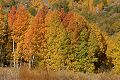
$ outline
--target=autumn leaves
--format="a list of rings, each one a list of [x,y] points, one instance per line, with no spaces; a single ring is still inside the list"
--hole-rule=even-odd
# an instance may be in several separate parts
[[[66,13],[61,9],[60,11],[56,10],[53,10],[53,11],[49,9],[45,6],[39,11],[35,17],[30,15],[23,5],[19,5],[18,9],[16,11],[15,7],[12,7],[11,10],[8,15],[8,25],[11,30],[12,35],[15,40],[17,47],[15,52],[17,55],[16,61],[17,59],[22,57],[26,61],[28,61],[32,55],[34,55],[37,62],[38,66],[45,66],[45,64],[47,68],[51,70],[62,70],[62,69],[66,70],[70,70],[86,72],[92,72],[96,70],[102,66],[103,64],[106,65],[105,61],[107,61],[101,58],[106,57],[105,53],[106,49],[106,42],[101,40],[105,39],[104,38],[101,33],[99,29],[97,29],[95,25],[88,24],[88,22],[81,16],[77,13],[71,11]]]

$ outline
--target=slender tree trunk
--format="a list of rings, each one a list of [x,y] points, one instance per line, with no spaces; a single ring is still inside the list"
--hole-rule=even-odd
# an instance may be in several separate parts
[[[31,58],[29,58],[29,71],[31,68]]]
[[[15,58],[15,42],[13,38],[13,48],[14,60],[14,67],[16,67]]]

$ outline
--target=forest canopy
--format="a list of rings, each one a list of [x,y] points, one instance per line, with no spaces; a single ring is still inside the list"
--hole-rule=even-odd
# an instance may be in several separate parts
[[[0,0],[0,66],[2,67],[7,65],[8,66],[20,67],[25,63],[29,65],[29,68],[35,68],[37,67],[42,68],[46,68],[50,70],[56,71],[63,70],[71,70],[77,72],[91,72],[112,71],[116,73],[120,73],[120,63],[119,65],[120,57],[120,52],[119,54],[120,46],[119,38],[120,32],[120,0]]]

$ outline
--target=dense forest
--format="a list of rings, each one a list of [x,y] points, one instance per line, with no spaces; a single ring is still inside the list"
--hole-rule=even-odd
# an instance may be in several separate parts
[[[33,68],[31,69],[37,68],[46,69],[54,71],[65,70],[71,70],[77,72],[82,72],[86,73],[88,72],[93,73],[97,73],[107,71],[111,71],[115,73],[120,73],[120,0],[0,0],[0,67],[12,67],[19,68],[24,65],[28,65],[28,68]]]

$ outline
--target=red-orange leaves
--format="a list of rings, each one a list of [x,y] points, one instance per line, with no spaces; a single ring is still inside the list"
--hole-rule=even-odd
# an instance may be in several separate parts
[[[24,50],[24,59],[27,60],[28,60],[28,59],[32,54],[33,51],[31,50],[33,50],[31,42],[32,41],[34,28],[32,27],[30,27],[26,32],[24,38],[24,46],[23,44]]]
[[[17,41],[21,36],[23,33],[24,35],[24,33],[27,28],[29,24],[29,14],[27,10],[25,9],[24,5],[20,4],[17,11],[16,12],[15,16],[15,20],[13,24],[14,29],[13,27],[14,31],[13,29],[14,33],[14,37]]]
[[[62,10],[59,12],[59,15],[61,19],[62,22],[65,17],[67,13],[64,12],[64,9],[60,9]]]
[[[13,30],[13,25],[15,18],[16,9],[15,6],[12,6],[12,7],[9,13],[8,14],[8,25],[10,30]]]
[[[84,28],[88,29],[87,28],[87,24],[83,17],[76,13],[69,12],[65,17],[63,21],[64,26],[69,33],[70,31],[71,39],[72,43],[74,43],[78,40],[80,31]]]
[[[24,43],[25,43],[24,47],[26,47],[26,48],[25,52],[26,50],[25,54],[29,54],[28,58],[29,57],[32,55],[36,55],[36,54],[40,56],[41,54],[42,56],[43,51],[45,48],[46,42],[45,35],[46,31],[44,19],[47,12],[47,8],[45,7],[40,11],[39,11],[37,15],[35,17],[30,27],[25,34]]]

